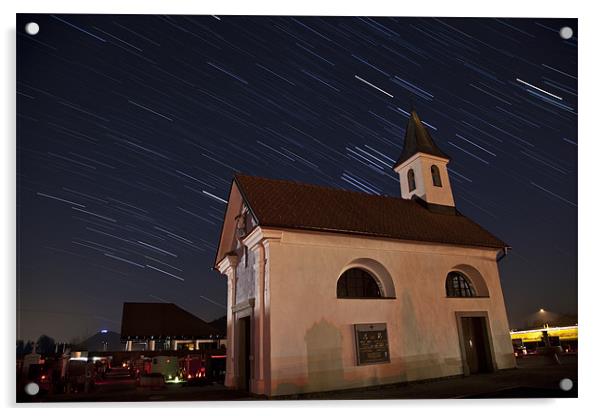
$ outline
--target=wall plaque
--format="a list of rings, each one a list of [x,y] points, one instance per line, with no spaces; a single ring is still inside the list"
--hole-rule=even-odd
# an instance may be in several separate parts
[[[387,332],[385,323],[378,323],[374,324],[354,324],[355,331],[356,349],[357,365],[363,365],[390,362],[389,350]]]

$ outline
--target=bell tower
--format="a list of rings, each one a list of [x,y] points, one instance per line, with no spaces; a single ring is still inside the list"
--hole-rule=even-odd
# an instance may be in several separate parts
[[[454,207],[455,205],[447,169],[450,158],[437,147],[415,110],[411,111],[406,130],[403,150],[393,169],[399,174],[402,198],[409,199],[416,196],[428,203]]]

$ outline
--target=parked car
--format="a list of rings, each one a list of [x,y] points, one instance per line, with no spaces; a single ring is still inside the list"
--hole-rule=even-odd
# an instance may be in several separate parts
[[[159,373],[163,375],[166,382],[177,379],[183,379],[180,369],[178,358],[177,356],[154,356],[151,361],[151,367],[149,373]]]
[[[513,339],[512,341],[514,352],[515,357],[518,357],[523,356],[528,354],[527,348],[526,347],[523,343],[521,339]]]

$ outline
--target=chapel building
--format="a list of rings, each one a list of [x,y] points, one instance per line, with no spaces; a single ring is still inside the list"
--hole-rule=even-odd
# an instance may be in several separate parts
[[[393,169],[399,176],[401,197],[380,196],[302,183],[236,174],[232,182],[215,265],[228,280],[227,321],[227,361],[226,386],[268,396],[274,396],[343,389],[493,371],[515,367],[515,362],[497,263],[507,254],[509,246],[457,210],[447,169],[450,158],[438,148],[416,112],[412,111],[407,126],[403,151]]]

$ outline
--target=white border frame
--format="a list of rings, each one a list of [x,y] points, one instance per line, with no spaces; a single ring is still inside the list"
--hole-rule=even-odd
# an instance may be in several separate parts
[[[599,51],[601,25],[597,2],[541,1],[506,0],[495,2],[460,0],[424,0],[419,2],[380,0],[362,1],[351,0],[343,1],[305,0],[301,2],[285,2],[273,0],[225,1],[148,0],[144,1],[105,0],[84,2],[75,0],[22,0],[1,3],[4,47],[1,67],[4,96],[1,102],[2,125],[5,130],[2,153],[4,160],[1,165],[2,187],[5,202],[2,206],[3,230],[2,264],[5,268],[2,333],[6,334],[4,355],[0,361],[2,377],[2,404],[14,408],[14,345],[16,300],[15,201],[16,190],[15,97],[15,12],[79,13],[261,14],[318,15],[371,15],[484,17],[488,16],[521,17],[562,17],[579,18],[579,115],[579,261],[579,323],[582,330],[580,334],[579,400],[545,400],[417,401],[292,402],[186,403],[106,403],[45,405],[46,409],[64,414],[81,414],[83,407],[93,414],[105,414],[107,408],[143,408],[150,414],[165,414],[164,409],[199,407],[206,409],[235,409],[244,413],[280,414],[284,407],[289,414],[306,414],[308,407],[333,412],[328,407],[345,407],[349,414],[362,414],[375,407],[404,407],[425,412],[429,407],[438,413],[464,414],[467,408],[475,408],[490,414],[506,415],[510,412],[542,411],[548,414],[576,414],[597,403],[599,379],[602,370],[597,350],[602,341],[598,325],[599,311],[597,305],[602,288],[599,274],[598,249],[600,245],[601,221],[597,211],[599,192],[586,192],[597,187],[599,159],[602,149],[599,131],[599,99],[602,95],[599,75],[602,71],[602,57]],[[20,410],[38,414],[41,406],[23,405]]]

